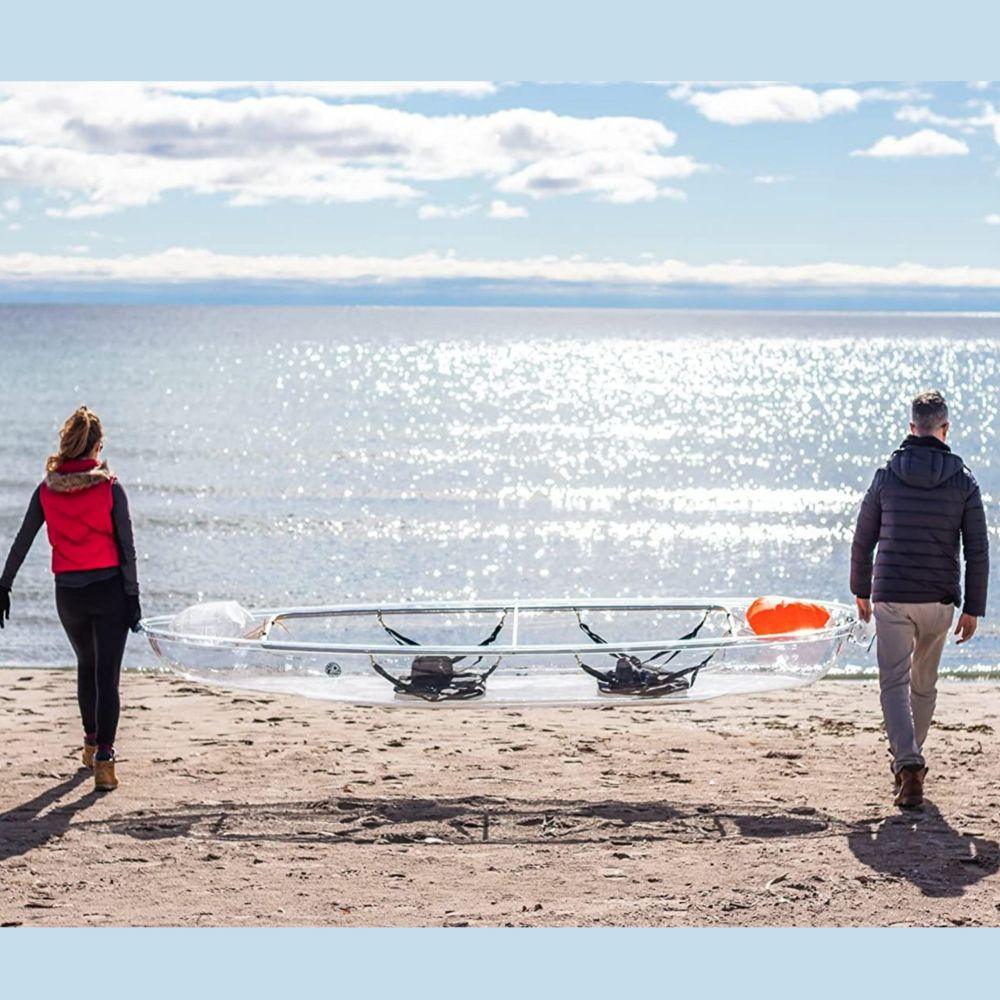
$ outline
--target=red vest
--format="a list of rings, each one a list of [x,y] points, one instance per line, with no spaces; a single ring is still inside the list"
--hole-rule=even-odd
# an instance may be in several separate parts
[[[112,516],[113,499],[111,478],[78,476],[98,467],[96,460],[81,459],[64,463],[40,488],[40,497],[52,550],[52,572],[57,573],[101,569],[120,565],[120,557],[116,541]]]

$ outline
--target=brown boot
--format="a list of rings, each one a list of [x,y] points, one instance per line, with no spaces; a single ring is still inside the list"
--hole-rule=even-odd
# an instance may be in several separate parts
[[[110,791],[118,788],[118,782],[115,772],[115,761],[113,760],[95,760],[94,766],[95,786],[95,791]]]
[[[926,767],[922,768],[902,767],[896,776],[899,782],[898,788],[894,801],[895,805],[902,808],[913,808],[923,804],[923,783],[927,771]]]
[[[87,769],[93,769],[97,750],[96,744],[89,744],[85,743],[82,752],[82,766]]]

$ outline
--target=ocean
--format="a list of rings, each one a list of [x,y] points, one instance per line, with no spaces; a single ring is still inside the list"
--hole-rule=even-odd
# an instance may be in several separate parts
[[[0,306],[0,548],[4,556],[65,416],[83,402],[102,415],[107,434],[105,455],[129,493],[135,526],[145,614],[166,613],[206,599],[235,599],[247,606],[500,597],[793,595],[848,600],[849,546],[858,505],[871,475],[905,435],[909,400],[921,388],[940,387],[952,403],[952,448],[966,460],[983,488],[996,552],[1000,483],[996,455],[1000,393],[1000,316],[537,309]],[[40,536],[15,585],[12,620],[0,635],[0,666],[66,665],[73,659],[55,615],[47,541]],[[974,642],[946,651],[945,670],[962,675],[1000,674],[999,596],[995,571],[989,611]],[[857,646],[840,665],[843,673],[873,674],[875,657]],[[132,636],[126,662],[136,668],[154,663],[144,639]]]

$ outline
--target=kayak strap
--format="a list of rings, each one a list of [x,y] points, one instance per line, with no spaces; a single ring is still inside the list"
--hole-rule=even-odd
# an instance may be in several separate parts
[[[699,663],[681,670],[670,671],[663,668],[683,650],[664,650],[643,661],[637,656],[618,653],[608,653],[615,661],[615,666],[608,670],[601,670],[588,665],[577,655],[576,660],[581,669],[597,679],[599,690],[606,694],[658,697],[689,689],[693,686],[701,669],[705,667],[718,652],[718,648],[712,650]],[[607,645],[609,641],[584,622],[578,608],[574,609],[581,629],[595,644]],[[676,641],[695,639],[715,609],[708,609],[698,624],[689,632]],[[666,656],[662,663],[655,662]]]
[[[577,656],[577,663],[585,672],[597,679],[599,689],[602,693],[612,695],[630,695],[644,697],[658,697],[689,689],[693,686],[700,670],[707,665],[717,652],[713,650],[699,664],[677,671],[667,671],[646,665],[635,656],[618,655],[614,668],[606,670],[595,669]]]
[[[498,656],[496,662],[484,672],[476,672],[469,670],[455,671],[453,658],[433,655],[417,656],[413,661],[409,675],[397,677],[388,671],[369,653],[371,664],[374,671],[392,684],[396,693],[430,702],[450,700],[469,700],[484,696],[486,692],[486,681],[498,667],[502,658]]]
[[[603,637],[583,620],[579,609],[574,609],[580,629],[593,641],[598,644],[608,644],[608,640]],[[715,609],[710,607],[705,613],[700,622],[688,633],[680,637],[677,641],[685,641],[695,638],[704,626]],[[662,657],[670,654],[661,666],[672,661],[682,650],[664,650],[644,661],[640,661],[643,666],[652,663]],[[608,653],[615,660],[619,659],[620,654]],[[634,657],[630,659],[638,659]]]
[[[389,636],[395,640],[398,644],[417,648],[421,643],[407,636],[388,625],[384,619],[382,610],[377,610],[376,615],[379,623]],[[490,634],[477,645],[484,647],[493,644],[499,636],[504,626],[509,609],[504,608],[498,622]],[[449,657],[452,666],[463,660],[467,656]],[[479,656],[472,665],[474,666],[483,660],[483,656]]]

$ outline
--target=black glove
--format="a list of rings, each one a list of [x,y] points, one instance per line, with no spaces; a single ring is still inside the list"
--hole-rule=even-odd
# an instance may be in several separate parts
[[[140,630],[139,624],[142,617],[142,614],[138,595],[126,595],[127,609],[127,620],[130,628],[133,633],[138,633]]]
[[[4,621],[10,619],[10,608],[11,604],[10,599],[10,589],[5,586],[0,585],[0,629],[4,629]]]

